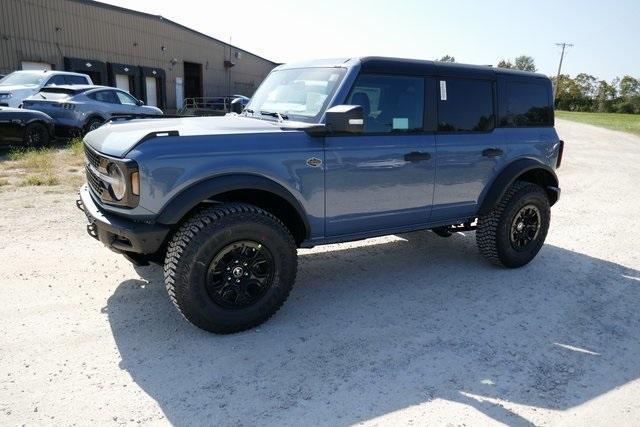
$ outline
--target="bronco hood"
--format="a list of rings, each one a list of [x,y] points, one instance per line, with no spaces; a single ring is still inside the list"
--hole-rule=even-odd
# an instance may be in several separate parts
[[[85,136],[85,142],[97,151],[113,157],[122,157],[143,139],[151,134],[167,132],[176,132],[181,136],[226,135],[248,133],[246,134],[282,132],[277,122],[249,118],[242,116],[229,115],[220,117],[194,117],[151,119],[138,119],[130,121],[117,122],[110,122],[91,132]]]

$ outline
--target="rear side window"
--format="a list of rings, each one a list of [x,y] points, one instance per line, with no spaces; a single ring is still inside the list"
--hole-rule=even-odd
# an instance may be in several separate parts
[[[55,86],[64,85],[66,84],[65,77],[64,75],[54,75],[47,81],[46,86]]]
[[[506,83],[506,112],[505,116],[501,118],[500,125],[506,127],[542,127],[553,126],[553,111],[550,102],[548,87],[541,84],[513,82]]]
[[[492,81],[457,79],[440,79],[440,91],[438,113],[438,130],[442,132],[486,132],[492,130],[495,125],[493,94],[493,85]]]
[[[88,95],[90,98],[100,102],[116,104],[120,104],[120,102],[114,91],[105,90],[103,91],[99,91]]]
[[[66,84],[73,85],[84,85],[88,84],[86,77],[73,75],[67,75],[65,76]]]
[[[425,80],[421,77],[378,75],[370,74],[362,74],[357,79],[347,99],[347,105],[361,105],[363,109],[365,133],[402,133],[423,131]]]

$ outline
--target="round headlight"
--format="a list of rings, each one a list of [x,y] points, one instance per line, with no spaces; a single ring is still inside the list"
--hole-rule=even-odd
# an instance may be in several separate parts
[[[114,197],[118,201],[125,197],[126,189],[126,184],[124,175],[120,168],[114,163],[109,163],[107,167],[107,172],[110,179],[109,183]]]

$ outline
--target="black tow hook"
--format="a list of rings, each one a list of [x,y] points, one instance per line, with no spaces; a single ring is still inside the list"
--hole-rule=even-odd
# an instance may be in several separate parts
[[[77,199],[76,202],[76,206],[83,212],[85,212],[85,209],[83,203],[81,199]]]
[[[96,239],[99,239],[96,225],[94,224],[89,224],[85,227],[87,228],[87,233],[92,237]]]

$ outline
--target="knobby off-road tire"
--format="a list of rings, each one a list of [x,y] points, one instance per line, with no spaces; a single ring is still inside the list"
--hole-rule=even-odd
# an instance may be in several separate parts
[[[540,186],[528,182],[516,181],[487,215],[478,218],[476,234],[476,241],[481,254],[493,264],[510,268],[520,267],[530,262],[537,254],[543,245],[548,231],[550,219],[550,206],[547,194]],[[533,226],[537,221],[537,227]]]
[[[287,298],[295,280],[297,267],[297,255],[295,242],[291,234],[281,221],[269,213],[252,205],[235,203],[207,207],[198,211],[182,224],[170,241],[165,259],[164,272],[165,284],[171,300],[186,319],[198,327],[214,333],[225,334],[246,330],[265,322],[280,308]]]

